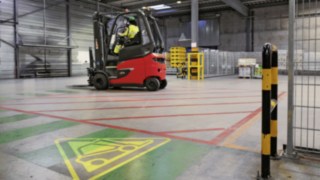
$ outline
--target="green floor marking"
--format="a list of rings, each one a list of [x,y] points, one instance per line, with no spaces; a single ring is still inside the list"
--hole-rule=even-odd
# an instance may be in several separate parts
[[[39,165],[44,167],[48,167],[57,164],[64,164],[63,160],[56,146],[52,140],[53,145],[43,148],[30,152],[16,155],[21,158]],[[82,136],[76,138],[124,138],[132,136],[134,133],[132,132],[113,129],[104,129],[106,130],[102,130]],[[74,154],[70,148],[66,153],[67,154],[69,158],[73,158]],[[68,148],[65,143],[61,143],[62,146]]]
[[[78,93],[78,91],[70,90],[50,90],[46,92],[62,93],[66,93],[68,94],[71,93],[69,94],[74,93]]]
[[[61,154],[65,161],[65,163],[68,168],[70,173],[74,179],[79,179],[80,176],[82,180],[83,179],[96,179],[128,163],[132,161],[141,157],[147,153],[152,151],[162,146],[170,141],[168,138],[69,138],[64,138],[56,140],[56,144]],[[70,147],[76,158],[70,158],[66,155],[65,151],[70,151]],[[67,142],[68,149],[62,147],[61,145],[63,142]]]
[[[0,144],[5,143],[6,143],[17,140],[26,138],[32,136],[42,134],[48,132],[54,131],[56,130],[65,128],[77,125],[80,123],[65,121],[57,121],[55,122],[49,123],[26,128],[16,129],[14,130],[1,133],[0,134]]]
[[[18,93],[18,95],[27,96],[32,96],[39,97],[43,96],[47,96],[50,94],[40,93]]]
[[[0,101],[4,101],[13,99],[14,98],[1,97],[0,96]]]
[[[13,122],[24,120],[37,117],[39,116],[35,115],[23,114],[19,114],[17,115],[2,117],[0,117],[0,124],[8,123]]]
[[[201,144],[178,140],[172,140],[172,141],[159,148],[154,150],[135,160],[103,176],[99,179],[117,180],[121,179],[146,180],[152,179],[157,180],[169,179],[174,179],[180,175],[210,151],[214,147],[207,145]],[[19,157],[44,167],[49,167],[59,166],[59,167],[63,166],[66,168],[63,160],[55,144],[50,146],[27,153],[16,155]],[[113,129],[106,129],[89,134],[77,138],[123,138],[130,137],[136,133],[132,132]],[[61,143],[65,150],[66,154],[69,158],[74,158],[75,155],[70,147],[65,143]],[[60,169],[56,167],[54,170]]]
[[[148,179],[157,180],[173,180],[184,172],[188,168],[209,152],[212,146],[177,140],[173,140],[165,145],[147,154],[136,160],[131,162],[120,168],[115,170],[98,179],[115,180],[121,179],[140,180],[150,180]]]

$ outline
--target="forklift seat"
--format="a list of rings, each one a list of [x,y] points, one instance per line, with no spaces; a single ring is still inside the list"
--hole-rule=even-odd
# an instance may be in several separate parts
[[[126,47],[130,46],[139,45],[141,44],[141,40],[142,38],[141,37],[142,35],[140,30],[135,36],[135,37],[129,40],[123,45]]]

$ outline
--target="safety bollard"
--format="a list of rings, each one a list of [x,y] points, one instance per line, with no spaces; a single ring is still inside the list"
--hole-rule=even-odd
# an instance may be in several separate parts
[[[272,44],[266,43],[263,48],[262,57],[262,111],[262,135],[261,156],[261,178],[266,179],[270,178],[270,148],[271,150],[270,143],[271,139],[270,130],[271,122],[270,124],[271,112],[271,101],[270,103],[271,97],[271,66],[272,52],[271,48]]]
[[[271,85],[271,98],[274,103],[275,101],[275,104],[271,113],[271,157],[275,159],[279,158],[278,157],[277,152],[277,140],[278,128],[277,121],[278,113],[277,109],[278,95],[278,50],[276,46],[274,45],[272,45],[272,52],[271,71],[271,80],[272,78]]]

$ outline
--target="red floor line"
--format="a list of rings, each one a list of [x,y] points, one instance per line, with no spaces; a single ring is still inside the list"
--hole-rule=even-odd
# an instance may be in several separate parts
[[[250,113],[253,111],[240,111],[238,112],[224,112],[206,113],[188,114],[178,114],[166,115],[148,116],[141,116],[123,117],[117,117],[105,118],[87,119],[82,120],[85,121],[106,121],[123,120],[128,120],[145,119],[159,118],[170,117],[179,117],[196,116],[200,116],[217,115],[222,115],[237,114],[241,114]]]
[[[51,118],[59,119],[64,120],[79,122],[83,122],[80,120],[78,120],[71,118],[60,116],[53,115],[47,114],[42,113],[34,111],[29,111],[17,109],[3,106],[0,106],[0,109],[11,111],[20,112],[20,113],[29,114],[43,116]]]
[[[151,94],[144,94],[132,95],[126,94],[122,95],[120,94],[112,93],[112,95],[110,96],[99,96],[91,95],[93,96],[88,95],[84,95],[80,96],[79,95],[75,96],[54,95],[45,96],[35,97],[28,97],[21,99],[16,99],[4,100],[1,102],[12,103],[18,101],[20,101],[32,99],[32,100],[39,99],[43,100],[44,99],[64,98],[68,99],[85,98],[110,98],[129,97],[149,97],[149,95],[153,96],[158,95],[160,96],[165,95],[163,96],[170,95],[168,96],[175,95],[180,95],[205,94],[209,95],[212,94],[237,94],[248,93],[248,91],[233,91],[225,92],[227,91],[222,92],[218,92],[210,91],[209,92],[191,93],[184,93],[186,92],[178,93],[162,93],[160,94],[147,92]],[[258,92],[256,91],[251,91],[254,92]],[[116,95],[112,96],[114,94]]]
[[[149,131],[125,127],[112,125],[99,123],[91,122],[92,124],[97,125],[98,125],[110,128],[121,130],[134,132],[146,134],[157,136],[160,136],[170,138],[181,140],[191,141],[194,142],[199,143],[211,145],[210,141],[203,140],[190,138],[177,136],[173,135],[165,134]]]
[[[176,98],[150,99],[131,99],[113,100],[87,101],[69,102],[55,102],[47,103],[49,102],[31,103],[22,103],[4,104],[5,105],[43,105],[48,104],[46,105],[55,104],[73,104],[86,103],[90,103],[109,102],[114,102],[112,103],[121,102],[139,102],[160,101],[180,100],[193,100],[212,99],[222,99],[239,98],[258,97],[260,97],[260,95],[253,95],[249,96],[218,96],[208,97],[190,98]]]
[[[87,121],[83,121],[70,118],[63,117],[52,115],[45,114],[37,112],[21,110],[18,109],[1,106],[0,105],[0,109],[25,113],[28,114],[32,114],[37,115],[54,118],[69,121],[77,122],[81,123],[94,125],[111,128],[141,133],[153,135],[157,136],[161,136],[171,138],[182,140],[185,140],[199,143],[215,145],[219,143],[229,135],[233,132],[235,131],[235,129],[229,128],[222,133],[221,133],[219,138],[214,138],[213,140],[209,141],[195,139],[165,134],[158,133],[149,131],[136,129],[123,127],[119,126],[110,125],[97,122]],[[253,116],[254,118],[253,114],[256,114],[258,110],[262,108],[258,108],[245,118],[241,120],[236,124],[231,127],[238,128],[245,123],[243,120],[249,119],[248,116],[252,118]],[[285,94],[287,93],[283,92],[278,96],[280,97]],[[223,138],[222,136],[221,134],[223,134]],[[242,124],[239,123],[241,122]]]
[[[232,133],[237,129],[250,120],[255,116],[261,112],[261,108],[258,108],[247,116],[243,118],[243,119],[239,121],[235,124],[228,128],[213,139],[210,142],[215,145],[219,143],[228,136]]]
[[[199,90],[199,87],[182,86],[175,86],[177,87],[172,86],[168,86],[168,89],[173,90],[181,90],[188,89],[188,91],[190,91]],[[216,88],[210,88],[213,90],[228,90],[232,91],[241,90],[247,90],[252,91],[252,89],[243,89],[227,88],[220,88],[214,87]],[[205,88],[205,86],[201,87],[200,88]]]
[[[183,92],[179,93],[163,93],[159,94],[155,93],[146,94],[130,95],[122,95],[120,94],[112,96],[112,95],[107,96],[101,95],[103,96],[93,96],[95,95],[90,96],[86,95],[79,96],[54,96],[40,97],[36,99],[44,99],[61,98],[71,98],[69,99],[78,98],[105,98],[122,97],[148,97],[149,95],[154,96],[161,96],[186,95],[193,95],[206,94],[210,95],[211,94],[238,94],[249,93],[244,91],[234,92],[217,92],[211,91],[213,92],[209,92],[191,93],[187,93]],[[257,92],[256,90],[255,92]]]
[[[235,124],[229,128],[228,128],[213,139],[210,142],[213,144],[218,144],[228,136],[233,133],[233,132],[239,128],[244,124],[250,120],[254,117],[261,112],[261,107],[260,107],[241,120],[239,121]],[[280,98],[284,95],[286,94],[286,92],[282,92],[277,96]]]
[[[192,132],[190,133],[194,132],[198,132],[209,131],[221,131],[226,129],[224,128],[209,128],[205,129],[198,129],[182,130],[168,131],[164,131],[158,132],[156,133],[164,134],[179,133],[187,133]]]
[[[70,109],[66,109],[48,110],[37,110],[37,112],[56,112],[73,111],[89,111],[104,110],[108,110],[127,109],[135,109],[154,108],[158,108],[177,107],[186,107],[205,106],[215,106],[232,105],[247,104],[251,104],[262,103],[258,101],[254,101],[252,102],[238,102],[220,103],[216,103],[198,104],[186,104],[168,105],[149,106],[129,106],[115,107],[97,108],[88,108]]]
[[[111,125],[103,123],[88,121],[84,121],[71,118],[62,117],[58,116],[45,114],[31,111],[28,111],[11,108],[0,106],[0,109],[11,111],[21,112],[21,113],[37,115],[53,118],[63,120],[81,123],[86,124],[94,125],[99,126],[116,129],[140,133],[148,134],[156,136],[160,136],[164,137],[177,139],[182,140],[191,141],[193,142],[206,144],[210,145],[211,143],[208,141],[195,139],[177,136],[172,135],[164,134],[159,133],[150,131],[142,130],[132,128],[128,128],[119,126]]]

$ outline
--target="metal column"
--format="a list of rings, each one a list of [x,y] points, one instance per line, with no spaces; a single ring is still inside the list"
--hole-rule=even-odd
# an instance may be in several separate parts
[[[251,40],[250,42],[251,34],[251,16],[247,16],[249,17],[246,17],[246,51],[250,51],[251,47],[250,48],[251,42],[250,44]],[[250,9],[248,14],[250,14],[250,10],[251,11]]]
[[[17,0],[14,0],[13,3],[13,10],[14,28],[14,53],[15,69],[15,77],[16,79],[20,78],[20,71],[19,54],[19,48],[18,31],[18,26],[17,28],[18,23],[18,19],[17,4]]]
[[[46,0],[43,0],[43,31],[44,43],[45,47],[47,45],[46,28],[47,30],[46,23]],[[45,70],[47,73],[47,51],[46,47],[43,48],[44,52],[44,64]]]
[[[254,35],[255,29],[254,31],[255,26],[254,22],[255,20],[254,15],[255,17],[255,12],[252,10],[250,14],[251,24],[251,51],[254,52]]]
[[[289,156],[293,155],[293,125],[294,105],[294,33],[295,13],[295,0],[290,0],[289,3],[289,27],[288,48],[288,110],[287,119],[288,117],[287,126],[287,141],[286,154]]]
[[[253,10],[249,10],[248,14],[250,15],[247,17],[246,18],[246,51],[252,51],[253,53],[254,45],[254,12]]]
[[[67,36],[67,46],[70,46],[71,44],[71,33],[70,22],[71,24],[70,17],[70,9],[71,3],[69,3],[69,0],[66,0],[66,16],[67,20],[66,20]],[[72,49],[67,49],[67,62],[68,76],[71,77],[72,73],[72,66],[71,68],[72,62]]]
[[[196,43],[196,47],[198,47],[198,28],[199,12],[199,7],[198,0],[192,0],[191,3],[191,41],[192,39],[191,43]]]

